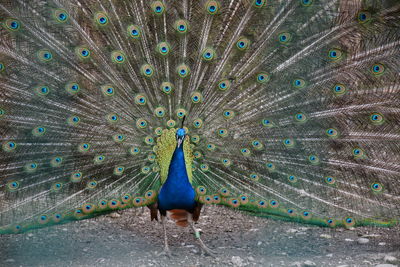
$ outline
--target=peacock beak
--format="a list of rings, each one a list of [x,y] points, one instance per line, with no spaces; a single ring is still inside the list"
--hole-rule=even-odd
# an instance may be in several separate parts
[[[178,137],[177,144],[178,149],[183,142],[183,137]]]

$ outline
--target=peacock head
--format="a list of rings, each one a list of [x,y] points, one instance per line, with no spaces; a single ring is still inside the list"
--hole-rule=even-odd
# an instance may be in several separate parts
[[[186,132],[184,128],[179,128],[176,133],[177,141],[177,147],[179,148],[181,144],[182,144],[186,134]]]

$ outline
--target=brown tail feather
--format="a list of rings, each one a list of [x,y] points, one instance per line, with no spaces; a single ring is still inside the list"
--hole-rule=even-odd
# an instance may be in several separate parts
[[[188,213],[186,210],[178,209],[172,209],[174,210],[170,210],[169,213],[168,212],[170,218],[175,221],[176,225],[183,227],[187,227],[189,225],[188,220]]]

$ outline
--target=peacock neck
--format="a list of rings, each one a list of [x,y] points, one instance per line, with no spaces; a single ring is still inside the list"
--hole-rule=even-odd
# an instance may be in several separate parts
[[[169,168],[167,179],[161,188],[160,193],[158,197],[159,207],[164,210],[177,209],[192,209],[195,204],[195,193],[193,188],[190,183],[186,168],[184,153],[183,148],[183,144],[175,149]]]

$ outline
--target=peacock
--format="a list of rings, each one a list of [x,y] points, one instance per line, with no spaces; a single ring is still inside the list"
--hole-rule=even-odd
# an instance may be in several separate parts
[[[12,234],[93,217],[128,208],[149,207],[151,220],[160,220],[164,227],[164,252],[170,256],[165,221],[168,215],[178,226],[191,226],[199,243],[205,253],[214,253],[203,242],[194,223],[200,219],[203,205],[221,205],[257,216],[328,227],[391,226],[398,224],[400,215],[400,3],[396,0],[162,0],[156,1],[129,0],[0,0],[0,234]]]

